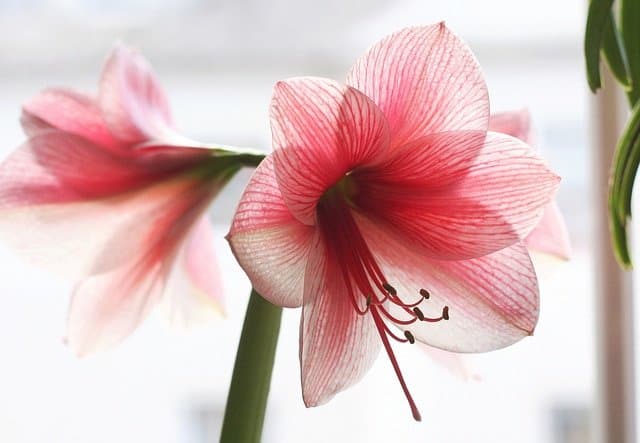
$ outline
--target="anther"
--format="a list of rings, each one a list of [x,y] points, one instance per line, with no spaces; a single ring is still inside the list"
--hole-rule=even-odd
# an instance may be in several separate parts
[[[389,294],[393,296],[397,295],[397,292],[395,288],[394,287],[387,283],[383,283],[383,287]]]
[[[446,306],[443,308],[442,315],[442,319],[447,320],[449,320],[449,308],[450,307]]]
[[[410,344],[414,344],[415,343],[415,339],[413,335],[410,331],[406,330],[405,329],[404,334],[406,338],[409,342]]]
[[[414,307],[413,310],[414,313],[418,319],[418,320],[423,321],[424,321],[425,317],[423,313],[418,307]]]
[[[424,299],[428,299],[430,298],[430,294],[428,290],[424,289],[420,289],[420,294]]]
[[[372,297],[371,295],[367,295],[366,298],[366,306],[368,307],[370,306],[372,301]]]

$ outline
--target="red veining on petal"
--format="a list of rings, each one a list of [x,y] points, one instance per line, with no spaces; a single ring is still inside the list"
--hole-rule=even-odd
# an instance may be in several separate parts
[[[346,176],[324,194],[317,207],[317,219],[324,241],[332,259],[337,261],[351,303],[358,314],[371,316],[404,393],[410,406],[414,419],[420,422],[421,416],[408,388],[388,337],[400,343],[414,343],[415,339],[409,331],[404,332],[403,338],[392,331],[387,323],[392,323],[400,329],[417,321],[435,322],[449,319],[448,307],[443,307],[442,316],[437,318],[426,318],[418,306],[429,298],[429,292],[424,289],[419,290],[418,299],[414,302],[404,302],[398,295],[396,290],[386,279],[353,217],[353,198],[358,188],[352,177]],[[392,315],[386,307],[390,303],[400,307],[406,317],[401,318],[396,315]]]

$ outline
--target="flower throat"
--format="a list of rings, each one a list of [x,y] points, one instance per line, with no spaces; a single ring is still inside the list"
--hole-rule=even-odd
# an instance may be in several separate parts
[[[399,336],[391,330],[387,323],[391,322],[401,329],[418,321],[425,322],[437,322],[449,319],[448,306],[443,306],[441,317],[433,318],[425,316],[419,306],[431,297],[426,289],[419,289],[419,296],[414,302],[408,303],[399,298],[396,290],[387,280],[367,244],[354,218],[352,211],[357,209],[356,202],[358,187],[353,176],[346,175],[323,195],[319,202],[317,209],[318,225],[327,245],[331,248],[329,252],[338,264],[353,308],[360,315],[370,315],[393,367],[399,382],[410,406],[414,419],[420,422],[421,416],[408,388],[392,348],[389,338],[401,343],[415,343],[415,338],[410,331],[404,330],[404,336]],[[401,316],[390,313],[389,306],[400,310]]]

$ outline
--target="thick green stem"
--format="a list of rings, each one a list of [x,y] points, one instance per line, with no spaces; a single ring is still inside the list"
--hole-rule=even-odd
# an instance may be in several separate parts
[[[261,439],[264,417],[269,391],[271,378],[281,319],[282,308],[274,306],[262,298],[257,292],[253,290],[248,304],[241,336],[237,351],[236,359],[226,407],[220,443],[259,443]]]

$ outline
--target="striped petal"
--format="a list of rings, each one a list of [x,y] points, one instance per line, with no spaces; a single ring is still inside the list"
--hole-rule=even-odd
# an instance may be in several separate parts
[[[355,63],[347,78],[347,84],[356,88],[372,99],[386,115],[391,132],[392,146],[400,146],[414,139],[433,133],[460,130],[475,130],[486,131],[489,117],[489,106],[488,93],[479,65],[468,47],[442,23],[434,25],[404,29],[385,38],[375,45]]]
[[[143,142],[149,139],[164,139],[166,133],[172,126],[172,122],[168,100],[149,63],[137,52],[124,46],[120,45],[113,50],[104,67],[100,83],[99,96],[99,103],[111,133],[125,143],[134,144]]]
[[[303,305],[303,277],[312,236],[314,229],[299,222],[290,212],[284,201],[276,180],[273,156],[268,156],[257,168],[246,188],[237,208],[230,231],[227,237],[235,257],[249,277],[255,289],[266,299],[277,306],[296,307]]]
[[[275,170],[281,193],[287,206],[293,215],[305,224],[313,224],[315,220],[315,207],[322,194],[355,166],[381,160],[387,144],[388,134],[384,116],[371,100],[355,89],[341,85],[333,81],[319,78],[299,78],[277,83],[271,105],[271,118],[273,137]]]
[[[524,238],[539,221],[545,207],[553,198],[559,179],[529,147],[517,139],[497,133],[487,133],[484,145],[472,163],[458,167],[444,162],[438,163],[446,180],[441,180],[443,186],[438,186],[428,174],[419,179],[425,169],[424,162],[407,162],[406,158],[420,158],[422,148],[418,145],[409,145],[412,150],[397,151],[404,161],[402,171],[392,176],[386,169],[370,173],[363,182],[357,202],[367,213],[394,228],[430,257],[438,259],[457,260],[483,256],[511,245]],[[375,179],[379,172],[381,179]]]
[[[101,110],[93,97],[69,89],[57,88],[51,88],[41,92],[23,105],[23,113],[21,122],[26,134],[32,137],[51,129],[55,129],[81,137],[100,147],[114,150],[118,150],[118,143],[111,134],[104,120]]]
[[[358,221],[363,234],[368,241],[373,254],[382,266],[384,275],[405,302],[410,303],[420,298],[419,291],[423,288],[428,290],[432,296],[419,305],[425,316],[435,318],[440,316],[445,305],[449,307],[449,320],[435,323],[425,322],[416,322],[406,328],[419,340],[429,345],[454,352],[484,352],[505,347],[533,333],[539,315],[539,293],[536,275],[526,248],[520,243],[483,257],[469,260],[450,260],[440,261],[421,256],[412,245],[391,231],[360,217]],[[407,314],[390,303],[389,308],[398,318]]]
[[[327,402],[339,392],[357,383],[371,367],[380,350],[380,339],[371,316],[362,316],[355,311],[349,299],[349,295],[335,258],[330,257],[329,249],[318,240],[312,249],[305,273],[304,300],[300,331],[300,355],[303,397],[306,406],[317,406]]]

